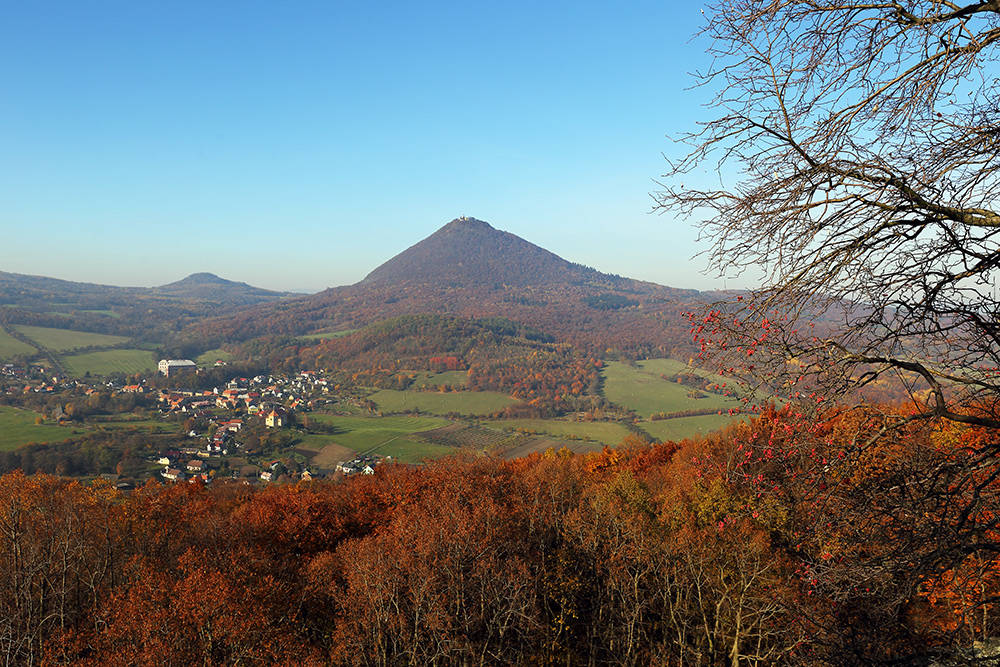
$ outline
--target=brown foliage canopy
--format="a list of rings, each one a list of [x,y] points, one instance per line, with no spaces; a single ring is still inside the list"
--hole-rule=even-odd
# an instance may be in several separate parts
[[[255,489],[238,484],[148,486],[126,495],[100,484],[86,486],[51,477],[11,474],[0,478],[0,649],[6,664],[150,665],[323,664],[368,665],[568,664],[625,665],[746,664],[858,665],[897,662],[941,654],[997,634],[997,539],[998,476],[977,465],[989,440],[984,430],[953,423],[894,432],[876,447],[856,448],[859,432],[879,428],[877,413],[844,413],[817,425],[786,408],[696,442],[652,446],[638,441],[583,457],[561,452],[512,461],[459,456],[417,468],[387,465],[374,476]]]

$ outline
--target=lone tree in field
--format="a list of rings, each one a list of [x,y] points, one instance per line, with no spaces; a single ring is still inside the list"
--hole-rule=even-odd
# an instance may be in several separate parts
[[[986,426],[1000,426],[1000,292],[997,287],[1000,223],[1000,89],[995,49],[1000,39],[1000,0],[967,4],[937,1],[736,0],[705,7],[713,69],[697,75],[699,84],[718,91],[712,108],[715,118],[681,140],[690,147],[686,157],[672,161],[655,197],[658,209],[699,219],[713,268],[731,275],[756,266],[766,272],[765,286],[725,313],[706,316],[707,344],[726,354],[756,352],[761,362],[794,359],[796,372],[815,372],[835,390],[866,383],[887,372],[918,381],[924,397],[916,417],[939,417]],[[719,172],[719,188],[690,187],[700,173]],[[796,313],[825,320],[825,326],[810,330]],[[764,362],[749,369],[759,377]]]

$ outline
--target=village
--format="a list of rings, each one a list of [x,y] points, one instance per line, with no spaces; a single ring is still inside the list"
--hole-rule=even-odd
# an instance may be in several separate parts
[[[130,384],[120,379],[65,378],[44,374],[43,370],[6,364],[0,370],[4,397],[26,397],[30,405],[47,406],[38,426],[50,421],[69,429],[92,424],[102,429],[108,417],[89,413],[85,408],[91,402],[107,403],[102,394],[121,400],[117,405],[143,412],[149,432],[159,432],[175,424],[176,437],[169,444],[148,453],[141,473],[130,480],[108,472],[100,476],[124,489],[152,478],[168,483],[211,483],[219,479],[233,479],[245,484],[285,483],[358,474],[373,474],[377,465],[390,458],[363,453],[330,466],[312,466],[309,453],[289,446],[294,433],[302,432],[303,422],[322,429],[321,423],[309,420],[307,415],[318,408],[337,410],[338,406],[354,413],[371,409],[361,401],[348,396],[331,394],[331,380],[314,371],[246,377],[237,375],[221,386],[199,391],[174,387],[155,387],[145,378],[132,377]],[[164,360],[159,363],[160,382],[200,371],[190,360]],[[148,426],[151,419],[163,424],[155,427]]]

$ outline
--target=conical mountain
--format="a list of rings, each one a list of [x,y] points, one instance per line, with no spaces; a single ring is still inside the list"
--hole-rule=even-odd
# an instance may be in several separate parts
[[[680,290],[603,273],[564,259],[513,234],[495,229],[484,221],[460,217],[373,270],[363,281],[351,286],[332,288],[317,294],[263,305],[198,325],[198,333],[219,342],[277,334],[298,335],[358,328],[384,319],[409,314],[447,314],[465,318],[502,317],[534,327],[562,341],[603,349],[610,347],[655,347],[667,352],[686,334],[687,325],[679,315],[681,305],[698,296],[695,290]]]
[[[477,285],[539,286],[552,283],[603,277],[598,272],[569,262],[552,253],[513,234],[495,229],[487,223],[473,218],[462,217],[452,221],[434,233],[373,270],[361,283],[370,285],[380,283],[416,283],[471,287]]]

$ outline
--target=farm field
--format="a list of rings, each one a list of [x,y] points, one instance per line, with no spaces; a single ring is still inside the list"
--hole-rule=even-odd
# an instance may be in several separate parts
[[[380,456],[390,456],[394,459],[404,463],[419,463],[425,460],[444,457],[455,453],[456,449],[440,445],[412,440],[405,438],[400,438],[387,443],[376,449],[373,453]]]
[[[329,447],[340,447],[348,456],[352,456],[357,450],[341,445],[342,436],[338,434],[336,435],[312,433],[306,434],[296,434],[290,445],[291,448],[319,451]]]
[[[124,415],[119,415],[111,419],[103,420],[97,422],[101,428],[109,430],[129,430],[142,431],[152,433],[175,433],[181,430],[182,424],[175,422],[168,422],[150,419],[139,418],[131,419]]]
[[[109,347],[129,341],[127,337],[59,329],[21,325],[15,325],[14,329],[23,334],[43,347],[55,352],[64,352],[86,347]]]
[[[36,425],[34,420],[41,415],[34,412],[12,407],[0,406],[0,450],[6,451],[15,449],[30,442],[42,443],[51,442],[60,442],[72,436],[72,429],[48,424]]]
[[[214,349],[205,352],[193,359],[195,361],[199,368],[210,367],[214,365],[216,361],[230,362],[234,356],[230,353],[222,349]]]
[[[318,440],[313,440],[313,435],[302,436],[302,444],[296,445],[294,451],[299,454],[305,454],[312,466],[323,468],[333,468],[339,463],[352,459],[356,454],[355,450],[336,444],[323,444]],[[317,436],[319,437],[328,438],[333,436]],[[306,450],[313,450],[306,454]]]
[[[14,338],[6,331],[0,328],[0,360],[8,360],[18,355],[30,355],[35,354],[37,350],[31,346]]]
[[[71,355],[60,356],[60,362],[67,372],[75,376],[83,376],[88,372],[92,375],[105,375],[118,372],[128,374],[137,373],[156,368],[156,361],[150,351],[135,349],[114,349]]]
[[[726,411],[740,404],[733,399],[705,391],[703,398],[690,398],[688,394],[690,387],[661,379],[660,374],[670,375],[686,368],[683,364],[669,360],[651,360],[658,363],[644,362],[638,369],[619,362],[609,362],[603,371],[604,383],[604,395],[607,400],[627,407],[647,419],[653,414],[660,412],[670,413],[688,410],[709,409]],[[677,364],[678,368],[671,370],[672,364]]]
[[[303,446],[314,448],[320,442],[318,438],[328,439],[325,444],[335,443],[358,452],[367,452],[417,432],[435,429],[448,424],[446,420],[430,417],[407,417],[399,416],[378,418],[374,417],[361,417],[339,416],[311,412],[310,417],[316,420],[333,426],[341,432],[335,434],[314,436],[318,439],[303,441]]]
[[[481,425],[470,425],[459,423],[453,423],[441,428],[422,432],[418,434],[422,441],[444,447],[455,449],[470,449],[474,451],[490,452],[498,449],[505,450],[518,446],[536,438],[530,435],[515,433]]]
[[[619,424],[611,422],[577,422],[554,420],[530,419],[488,421],[484,423],[493,428],[500,429],[508,428],[525,430],[562,438],[576,438],[614,446],[618,445],[630,433],[625,427]]]
[[[455,392],[445,393],[387,390],[382,390],[368,397],[375,402],[383,412],[389,413],[406,411],[418,409],[424,412],[443,415],[453,412],[464,415],[480,415],[493,413],[519,401],[503,394],[492,392]]]
[[[661,441],[681,440],[721,429],[734,421],[738,421],[742,417],[725,415],[710,415],[686,417],[655,421],[647,421],[639,424],[640,428],[654,438]]]
[[[300,337],[310,339],[330,339],[342,337],[359,330],[357,329],[350,329],[335,332],[331,332],[305,335]]]
[[[441,372],[419,372],[414,379],[411,389],[420,389],[428,387],[439,387],[443,385],[460,386],[465,386],[468,382],[468,371],[445,371]]]

